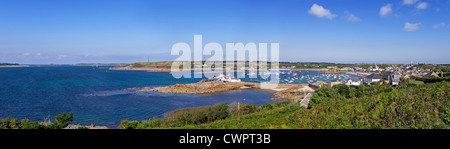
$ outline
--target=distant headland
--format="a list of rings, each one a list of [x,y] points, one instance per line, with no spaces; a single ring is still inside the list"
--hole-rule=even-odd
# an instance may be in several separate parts
[[[0,63],[0,67],[30,67],[27,65],[23,65],[16,63]]]

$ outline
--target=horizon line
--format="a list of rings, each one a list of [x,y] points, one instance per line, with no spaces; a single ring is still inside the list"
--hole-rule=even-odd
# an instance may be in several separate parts
[[[279,61],[279,63],[320,63],[339,64],[417,64],[415,65],[422,64],[430,64],[443,65],[450,64],[450,63],[429,63],[425,62],[407,63],[395,63],[375,62],[325,62],[303,61]],[[0,62],[3,63],[12,63],[24,65],[67,65],[86,64],[123,64],[142,63],[147,63],[166,62],[175,62],[173,61],[156,61],[146,62],[142,61],[140,62],[99,62],[73,63],[27,63],[6,62]],[[190,61],[193,62],[197,62],[195,61]],[[250,61],[246,61],[244,62],[248,62]],[[269,62],[271,61],[267,61],[265,62]],[[258,62],[260,61],[255,61]]]

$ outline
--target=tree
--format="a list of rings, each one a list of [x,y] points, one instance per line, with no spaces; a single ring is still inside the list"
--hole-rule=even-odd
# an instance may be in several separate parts
[[[46,126],[47,129],[61,129],[69,125],[68,121],[69,122],[73,120],[73,113],[62,113],[64,114],[60,114],[54,117],[56,121],[57,122],[51,123],[52,124]]]
[[[212,108],[213,121],[227,118],[230,115],[228,111],[228,103],[224,103],[216,105]]]
[[[133,121],[126,120],[122,120],[120,126],[119,124],[118,129],[136,129],[139,123],[139,122],[135,120]]]
[[[347,85],[343,84],[337,84],[339,85],[334,85],[333,88],[337,90],[341,96],[348,98],[350,97],[349,92],[350,94],[349,89],[349,87]]]
[[[334,89],[339,87],[332,88],[334,87],[323,87],[316,90],[311,98],[309,105],[309,107],[312,107],[318,104],[331,102],[332,101],[340,100],[345,99],[345,97],[340,95],[337,89]],[[343,90],[345,90],[344,88]]]

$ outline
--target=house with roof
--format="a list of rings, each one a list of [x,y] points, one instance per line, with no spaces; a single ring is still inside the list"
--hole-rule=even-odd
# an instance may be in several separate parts
[[[375,63],[375,66],[371,66],[370,65],[369,70],[375,72],[376,71],[380,71],[383,69],[380,69]]]
[[[350,86],[351,85],[359,85],[363,84],[363,83],[362,79],[355,77],[351,78],[350,80],[350,78],[347,80],[345,84]]]
[[[328,86],[331,87],[338,84],[342,84],[343,82],[338,80],[338,79],[335,78],[335,79],[328,80]]]
[[[384,80],[388,82],[392,85],[399,85],[401,74],[401,73],[397,71],[395,72],[385,72],[383,78]]]
[[[340,69],[342,71],[354,71],[354,69],[349,67],[345,67]]]
[[[440,76],[435,73],[436,72],[431,71],[427,73],[424,75],[424,76],[416,78],[416,80],[425,81],[429,78],[432,77],[438,77]]]
[[[391,85],[399,85],[401,76],[402,76],[400,72],[394,72],[392,76],[390,77],[389,81]]]
[[[382,79],[384,78],[379,75],[374,73],[370,74],[372,75],[367,76],[364,78],[364,82],[377,82],[381,80]]]
[[[396,72],[385,72],[383,78],[386,81],[392,85],[399,85],[401,74],[399,71],[394,71]]]

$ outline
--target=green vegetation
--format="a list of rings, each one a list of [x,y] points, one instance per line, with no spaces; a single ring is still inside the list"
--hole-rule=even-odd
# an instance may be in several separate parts
[[[424,84],[424,82],[422,81],[416,80],[412,80],[411,82],[410,80],[408,86],[419,86]]]
[[[141,129],[145,128],[166,127],[177,127],[192,124],[198,124],[215,121],[216,120],[224,119],[230,116],[230,112],[228,110],[228,106],[229,105],[226,103],[210,106],[206,106],[190,108],[185,108],[172,111],[164,114],[166,118],[157,118],[151,119],[147,121],[140,121],[142,122],[134,121],[122,120],[118,128],[121,129],[134,129],[138,128]],[[241,109],[247,106],[242,105]]]
[[[126,66],[130,66],[134,68],[165,68],[170,69],[172,65],[172,62],[137,62],[139,63],[134,63]]]
[[[173,62],[138,62],[136,63],[135,63],[118,67],[119,68],[123,68],[127,67],[130,68],[149,69],[171,69],[172,65]],[[195,62],[190,62],[191,68],[195,68]],[[247,61],[245,62],[244,63],[245,67],[247,67],[248,68],[250,63]],[[235,61],[234,64],[234,70],[238,69],[237,68],[237,61]],[[222,64],[223,68],[226,68],[226,63],[225,60]],[[271,68],[271,64],[269,63],[267,63],[267,68],[269,69]],[[202,62],[199,66],[201,67],[201,66],[207,62],[203,61]],[[183,65],[181,63],[180,65],[180,69],[181,69]],[[215,65],[212,65],[212,68],[215,68]],[[257,65],[256,68],[259,68],[259,65]],[[188,63],[189,65],[189,62]]]
[[[4,119],[0,119],[0,129],[61,129],[69,125],[68,121],[69,122],[73,120],[73,113],[65,113],[55,116],[55,122],[44,122],[38,123],[40,122],[33,122],[26,119],[19,120],[14,118],[9,117]]]
[[[311,98],[311,100],[309,104],[309,107],[313,107],[319,105],[323,103],[331,103],[335,101],[345,101],[354,98],[370,96],[384,92],[390,92],[394,89],[388,84],[382,84],[384,85],[375,84],[369,87],[361,85],[362,86],[353,86],[353,85],[349,87],[347,85],[343,84],[337,84],[339,85],[335,85],[332,87],[324,87],[317,90],[315,92]]]
[[[270,103],[257,107],[255,111],[242,114],[239,118],[234,114],[229,114],[227,118],[205,120],[198,122],[185,120],[180,122],[175,119],[163,118],[153,119],[145,121],[123,121],[120,128],[136,128],[140,129],[147,128],[217,129],[243,129],[247,128],[252,129],[280,128],[323,129],[410,129],[446,129],[450,128],[450,121],[449,82],[427,83],[424,84],[412,81],[414,82],[393,87],[389,85],[357,86],[352,86],[338,85],[331,87],[324,87],[317,90],[311,98],[309,109],[301,108],[298,104],[287,101],[274,103]],[[201,116],[195,116],[191,111],[180,115],[186,115],[193,114],[193,117],[197,117],[201,118]],[[202,115],[198,111],[196,115]]]
[[[254,104],[245,104],[238,102],[234,102],[230,104],[226,103],[219,104],[211,106],[206,106],[189,108],[185,108],[172,111],[164,114],[166,116],[163,118],[155,118],[148,120],[140,121],[136,121],[122,120],[120,125],[119,125],[118,129],[139,129],[162,128],[169,128],[182,127],[192,125],[198,125],[223,120],[229,118],[239,118],[243,116],[258,112],[268,111],[273,109],[283,107],[291,103],[292,102],[286,101],[271,103],[267,103],[259,107]]]
[[[363,93],[361,97],[347,99],[345,100],[332,100],[327,103],[320,103],[308,110],[298,111],[294,114],[289,116],[293,128],[370,128],[374,129],[381,128],[396,128],[415,129],[450,128],[447,112],[449,108],[449,82],[440,82],[442,83],[426,84],[420,86],[406,87],[404,88],[400,87],[389,90],[386,86],[378,86],[370,87],[370,94]]]
[[[328,67],[336,67],[340,68],[347,67],[360,67],[366,69],[376,64],[365,63],[359,64],[346,64],[318,62],[279,62],[279,68],[286,69],[328,69]],[[118,67],[138,68],[155,69],[153,68],[162,69],[170,69],[172,66],[172,62],[139,62],[131,64]],[[377,64],[378,66],[382,68],[394,65],[396,65],[397,66],[401,64]],[[267,63],[267,69],[271,68],[271,62]],[[235,61],[234,64],[234,69],[238,68],[237,67],[237,61]],[[249,63],[247,60],[245,63],[245,67],[249,67]],[[192,69],[195,65],[194,62],[190,62]],[[225,67],[226,67],[226,61],[222,62],[224,68]],[[201,65],[205,64],[205,61],[202,61]],[[214,66],[214,64],[212,68],[216,67]],[[256,67],[259,68],[259,65]],[[181,65],[180,68],[182,67]]]
[[[338,85],[317,89],[311,98],[308,109],[299,106],[299,104],[291,101],[284,101],[266,104],[259,106],[239,102],[216,104],[218,105],[179,109],[164,114],[164,118],[156,118],[140,121],[122,120],[118,129],[153,129],[170,128],[193,129],[273,129],[283,129],[287,128],[304,129],[423,129],[450,129],[450,105],[449,96],[450,85],[447,81],[432,83],[402,79],[402,83],[395,87],[385,84],[381,85],[377,84],[370,86],[354,86]],[[20,120],[13,118],[0,119],[0,129],[61,129],[67,126],[73,119],[73,113],[63,113],[55,117],[55,122],[32,122],[27,119]],[[79,127],[80,130],[88,127]]]
[[[89,129],[89,128],[85,126],[81,126],[76,129]]]
[[[359,67],[367,70],[371,66],[376,65],[373,63],[348,64],[335,63],[317,62],[279,62],[279,68],[282,69],[328,69],[334,67],[341,68],[348,67],[352,68],[355,67]],[[170,70],[172,66],[172,62],[138,62],[132,64],[120,66],[116,68],[129,68],[134,69],[132,68],[141,69],[166,69]],[[419,64],[414,66],[414,67],[432,70],[436,72],[440,72],[440,71],[444,72],[444,76],[449,76],[450,72],[450,66],[447,64]],[[375,64],[379,67],[382,68],[393,66],[407,66],[404,64]],[[237,70],[237,61],[234,61],[234,69]],[[271,64],[270,61],[267,65],[267,69],[271,69]],[[245,63],[245,67],[249,68],[249,63],[247,60]],[[195,65],[194,62],[190,62],[192,69]],[[226,61],[222,62],[224,68],[226,63]],[[205,61],[202,61],[201,65],[205,64]],[[213,64],[212,68],[216,67]],[[409,68],[413,70],[413,67]],[[257,67],[259,70],[259,65]],[[182,67],[180,65],[180,70]],[[380,75],[383,76],[383,74]]]
[[[440,82],[443,81],[450,81],[450,76],[445,76],[447,77],[431,77],[425,80],[426,83]]]
[[[417,64],[419,65],[415,65],[414,67],[426,69],[429,69],[433,71],[437,72],[441,71],[446,72],[448,73],[450,70],[450,65],[448,64]]]
[[[328,69],[328,67],[335,67],[340,68],[349,67],[353,68],[354,67],[359,67],[364,69],[368,69],[370,66],[374,66],[375,64],[368,63],[354,64],[349,64],[331,63],[327,63],[321,62],[323,63],[317,62],[295,62],[291,63],[287,62],[280,62],[280,68],[284,68],[282,67],[288,68],[292,68],[293,65],[295,68],[296,69]],[[400,65],[398,64],[377,64],[377,66],[379,66],[381,68],[387,67],[393,65]]]

